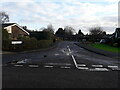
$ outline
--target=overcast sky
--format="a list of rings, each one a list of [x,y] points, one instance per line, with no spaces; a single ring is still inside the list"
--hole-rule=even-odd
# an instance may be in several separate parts
[[[118,1],[120,0],[19,0],[21,1],[15,0],[1,0],[0,5],[1,8],[0,11],[4,11],[8,14],[10,18],[10,22],[14,22],[24,26],[24,25],[28,27],[28,29],[35,29],[39,30],[40,28],[45,27],[49,24],[52,24],[55,30],[56,31],[59,27],[72,26],[76,31],[77,32],[80,28],[84,34],[89,33],[89,28],[92,27],[97,26],[101,26],[105,32],[106,31],[108,33],[112,33],[114,32],[116,27],[117,27],[118,21]]]

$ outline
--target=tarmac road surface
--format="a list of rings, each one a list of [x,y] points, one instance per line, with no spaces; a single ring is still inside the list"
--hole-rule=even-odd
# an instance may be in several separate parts
[[[3,68],[2,66],[3,71],[3,75],[2,76],[3,80],[2,86],[3,84],[3,88],[119,88],[119,71],[120,61],[115,59],[90,52],[74,44],[75,42],[64,41],[59,43],[56,47],[56,48],[45,51],[27,53],[9,54],[3,55],[3,60],[2,58],[3,64]]]

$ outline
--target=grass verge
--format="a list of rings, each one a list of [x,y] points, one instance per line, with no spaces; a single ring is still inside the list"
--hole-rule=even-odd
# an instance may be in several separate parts
[[[107,51],[113,52],[120,53],[120,48],[116,47],[113,47],[109,45],[103,44],[89,44],[90,46],[100,49]]]

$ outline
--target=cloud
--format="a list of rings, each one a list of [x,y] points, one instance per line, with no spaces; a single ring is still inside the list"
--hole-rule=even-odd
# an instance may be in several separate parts
[[[118,3],[120,0],[105,0],[106,2],[113,3]]]
[[[35,0],[19,0],[21,1],[15,0],[1,0],[1,2],[33,2]]]
[[[60,27],[63,27],[68,25],[74,27],[76,30],[77,32],[80,28],[84,31],[83,32],[87,33],[90,26],[91,27],[97,25],[99,25],[108,29],[110,29],[110,31],[108,30],[107,29],[108,33],[114,28],[116,23],[117,23],[117,19],[118,9],[117,3],[116,3],[112,0],[111,1],[107,3],[107,0],[99,0],[100,1],[104,3],[96,3],[98,0],[91,0],[95,3],[91,3],[90,0],[86,0],[89,2],[85,2],[85,0],[63,0],[59,1],[55,0],[43,0],[39,1],[29,0],[31,1],[25,0],[25,2],[17,2],[16,0],[13,2],[7,2],[7,0],[4,0],[4,2],[2,2],[2,10],[7,12],[10,16],[10,20],[13,22],[17,22],[21,24],[28,24],[29,27],[36,28],[42,28],[36,25],[40,24],[38,25],[42,26],[40,25],[46,25],[50,23],[54,26],[56,30]],[[114,2],[115,3],[110,3],[110,2]],[[118,0],[114,0],[116,1]],[[111,28],[108,28],[109,27]]]

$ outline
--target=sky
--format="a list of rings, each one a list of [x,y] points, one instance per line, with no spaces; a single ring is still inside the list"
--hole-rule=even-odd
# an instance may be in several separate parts
[[[106,31],[107,34],[112,34],[118,26],[118,4],[119,0],[19,0],[21,1],[15,0],[1,0],[0,5],[0,11],[4,11],[5,12],[9,15],[10,21],[11,22],[17,23],[22,26],[27,26],[28,29],[35,30],[41,30],[42,27],[47,27],[47,25],[52,24],[54,28],[55,32],[58,28],[64,28],[65,26],[69,26],[73,27],[78,33],[79,28],[85,34],[89,33],[89,29],[92,27],[94,27],[98,26],[102,27],[104,31]]]

